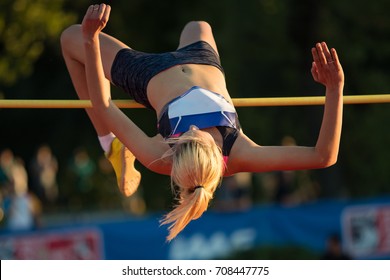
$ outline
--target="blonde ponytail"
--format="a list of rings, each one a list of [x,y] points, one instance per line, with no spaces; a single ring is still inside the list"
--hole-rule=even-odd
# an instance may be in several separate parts
[[[224,165],[222,154],[220,148],[212,141],[191,135],[184,135],[179,138],[167,140],[176,144],[163,157],[172,157],[171,185],[173,190],[175,185],[178,186],[177,198],[178,203],[172,211],[165,215],[161,222],[162,225],[169,224],[169,233],[167,240],[169,241],[176,237],[188,224],[192,220],[198,219],[207,209],[216,189],[220,183],[223,175]]]

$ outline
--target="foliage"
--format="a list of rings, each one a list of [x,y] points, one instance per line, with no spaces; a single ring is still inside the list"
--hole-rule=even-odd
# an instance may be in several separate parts
[[[54,39],[55,40],[63,29],[67,25],[75,19],[73,14],[62,11],[63,0],[58,0],[54,1],[48,0],[38,0],[34,1],[22,0],[3,0],[0,5],[0,51],[2,54],[0,57],[0,83],[13,84],[21,77],[31,75],[33,70],[33,65],[37,59],[41,56],[45,49],[45,45]]]

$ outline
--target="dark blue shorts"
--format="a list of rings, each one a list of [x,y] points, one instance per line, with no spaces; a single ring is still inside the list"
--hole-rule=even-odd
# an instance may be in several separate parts
[[[121,88],[131,96],[134,100],[148,108],[153,109],[147,97],[147,87],[150,80],[157,74],[174,66],[184,64],[201,64],[214,66],[218,68],[223,72],[224,71],[221,65],[219,56],[207,42],[202,41],[198,41],[172,52],[158,53],[146,53],[126,48],[119,51],[114,60],[111,71],[111,76],[113,84]]]

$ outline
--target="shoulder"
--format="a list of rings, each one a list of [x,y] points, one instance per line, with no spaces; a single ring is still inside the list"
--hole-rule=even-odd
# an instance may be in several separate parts
[[[227,176],[232,175],[236,173],[246,171],[246,162],[248,158],[252,158],[251,152],[252,148],[258,146],[255,142],[254,142],[246,135],[241,131],[239,131],[239,134],[231,150],[227,164],[227,168],[226,173]]]

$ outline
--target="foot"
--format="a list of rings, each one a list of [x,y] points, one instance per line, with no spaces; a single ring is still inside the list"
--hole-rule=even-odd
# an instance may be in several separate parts
[[[127,197],[132,195],[137,189],[140,183],[141,177],[140,172],[136,170],[134,166],[135,156],[120,142],[118,138],[114,138],[112,143],[110,152],[106,154],[107,159],[110,161],[113,167],[116,174],[118,187],[122,194]]]

